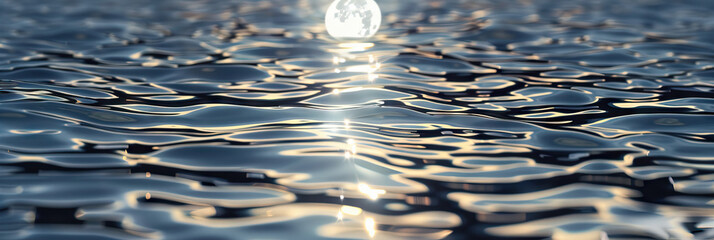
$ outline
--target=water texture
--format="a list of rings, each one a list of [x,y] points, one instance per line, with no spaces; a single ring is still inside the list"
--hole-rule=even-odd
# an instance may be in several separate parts
[[[714,239],[714,1],[601,0],[485,1],[378,1],[384,14],[380,32],[369,41],[344,44],[331,39],[324,30],[324,13],[331,0],[224,1],[60,0],[0,1],[0,239],[622,239]]]

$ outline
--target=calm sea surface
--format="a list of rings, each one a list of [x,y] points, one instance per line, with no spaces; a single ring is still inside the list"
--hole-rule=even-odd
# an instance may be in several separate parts
[[[323,17],[330,0],[231,1],[225,0],[146,1],[136,0],[0,0],[0,239],[306,239],[714,239],[714,1],[575,0],[509,1],[493,0],[412,1],[378,0],[383,12],[381,31],[367,42],[336,42],[325,33]]]

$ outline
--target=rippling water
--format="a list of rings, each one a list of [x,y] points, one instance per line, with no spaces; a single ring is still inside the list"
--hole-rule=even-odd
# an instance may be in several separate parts
[[[330,1],[276,1],[0,0],[0,217],[0,239],[564,239],[714,239],[714,31],[714,1],[494,1],[379,1],[383,14],[382,29],[370,42],[345,44],[330,39],[323,27],[323,14]]]

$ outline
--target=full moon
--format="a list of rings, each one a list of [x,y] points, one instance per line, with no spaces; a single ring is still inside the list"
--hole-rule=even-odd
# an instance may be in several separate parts
[[[373,0],[334,0],[328,9],[325,18],[325,23],[328,33],[334,38],[342,40],[356,40],[368,38],[374,35],[379,29],[381,22],[381,12],[377,3]]]

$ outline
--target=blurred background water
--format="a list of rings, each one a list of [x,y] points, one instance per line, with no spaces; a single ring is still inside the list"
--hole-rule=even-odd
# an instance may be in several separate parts
[[[713,239],[714,229],[714,1],[604,0],[511,0],[378,1],[384,13],[380,32],[367,42],[345,44],[331,39],[325,32],[323,17],[330,0],[225,1],[221,0],[158,1],[154,0],[0,0],[0,239],[549,239]]]

